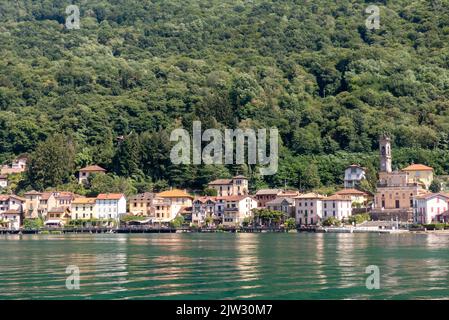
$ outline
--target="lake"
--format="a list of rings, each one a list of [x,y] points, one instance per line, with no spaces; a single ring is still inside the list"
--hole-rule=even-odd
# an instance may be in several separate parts
[[[183,234],[91,234],[53,235],[0,235],[0,299],[430,299],[449,298],[449,236],[430,234],[369,234],[277,233],[249,234],[216,233],[212,234],[187,233]],[[378,266],[380,273],[380,289],[368,290],[365,283],[370,274],[366,273],[366,268],[371,265]],[[80,290],[66,289],[67,266],[76,266],[80,273]]]

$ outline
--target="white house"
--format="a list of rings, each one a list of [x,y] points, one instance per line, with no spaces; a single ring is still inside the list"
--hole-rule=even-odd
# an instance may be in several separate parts
[[[322,220],[322,200],[324,196],[316,193],[307,193],[294,198],[295,200],[296,223],[300,225],[316,224]]]
[[[216,209],[217,197],[205,196],[207,197],[198,197],[194,199],[192,209],[192,223],[200,225],[204,223],[207,217],[217,218]]]
[[[436,217],[437,216],[444,213],[444,212],[448,211],[449,207],[448,208],[449,195],[441,193],[431,193],[427,194],[413,197],[414,207],[413,205],[414,217],[414,223],[424,224],[428,224],[435,220],[437,220]]]
[[[96,199],[95,208],[96,206],[95,218],[102,219],[116,219],[118,220],[121,216],[125,215],[127,210],[126,201],[125,195],[123,194],[107,193],[109,194],[99,194]]]
[[[324,221],[326,218],[333,217],[339,219],[337,220],[342,220],[348,218],[352,213],[352,198],[338,195],[331,195],[333,196],[326,197],[322,199],[322,205],[323,213],[322,217]]]
[[[366,178],[365,168],[355,164],[352,164],[345,169],[344,183],[344,187],[347,188],[354,188],[358,186],[362,180]]]
[[[2,225],[8,229],[17,230],[20,228],[21,222],[21,218],[23,211],[23,206],[25,202],[25,199],[19,197],[14,195],[0,195],[0,221],[3,221]]]
[[[253,214],[251,210],[257,208],[257,201],[253,198],[249,196],[245,195],[235,196],[217,197],[224,202],[223,225],[228,226],[237,226],[242,224],[245,218],[250,218]]]

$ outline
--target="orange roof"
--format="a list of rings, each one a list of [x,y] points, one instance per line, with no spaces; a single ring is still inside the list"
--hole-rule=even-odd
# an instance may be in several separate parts
[[[433,171],[433,168],[422,164],[413,164],[403,169],[403,171]]]
[[[106,194],[99,194],[96,199],[101,200],[118,200],[122,197],[124,197],[124,194],[118,193],[108,193]]]
[[[353,201],[349,198],[351,197],[345,196],[335,194],[327,197],[322,198],[323,201],[328,201],[326,200],[334,201],[332,200],[349,201]]]
[[[83,171],[98,172],[100,171],[103,172],[107,171],[103,168],[97,165],[89,165],[91,166],[86,166],[86,167],[79,170],[79,171]]]
[[[171,190],[167,190],[157,194],[158,197],[167,198],[189,198],[193,199],[193,197],[184,191],[179,189],[175,189]]]
[[[95,203],[96,199],[97,198],[75,198],[72,202],[72,204],[91,204]]]
[[[303,194],[296,197],[294,198],[297,199],[320,199],[324,198],[324,196],[317,193],[310,192],[310,193]]]
[[[346,189],[343,189],[336,192],[335,191],[335,195],[358,195],[363,196],[361,195],[366,195],[368,194],[364,192],[356,189],[350,188]]]

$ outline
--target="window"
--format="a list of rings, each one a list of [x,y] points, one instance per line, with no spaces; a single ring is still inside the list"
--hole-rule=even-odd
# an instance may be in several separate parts
[[[396,208],[400,208],[400,205],[399,200],[395,200],[395,206]]]

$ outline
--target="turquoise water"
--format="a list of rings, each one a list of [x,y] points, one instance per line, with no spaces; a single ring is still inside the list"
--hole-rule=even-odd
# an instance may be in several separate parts
[[[0,235],[0,299],[6,299],[413,299],[440,299],[449,297],[449,236],[408,234],[394,235],[362,234],[269,234],[167,234],[125,235],[119,234],[97,235]],[[368,265],[378,265],[380,272],[380,290],[368,290],[364,284],[368,276],[365,272]],[[66,289],[66,268],[70,265],[76,265],[80,271],[80,290],[70,290]]]

